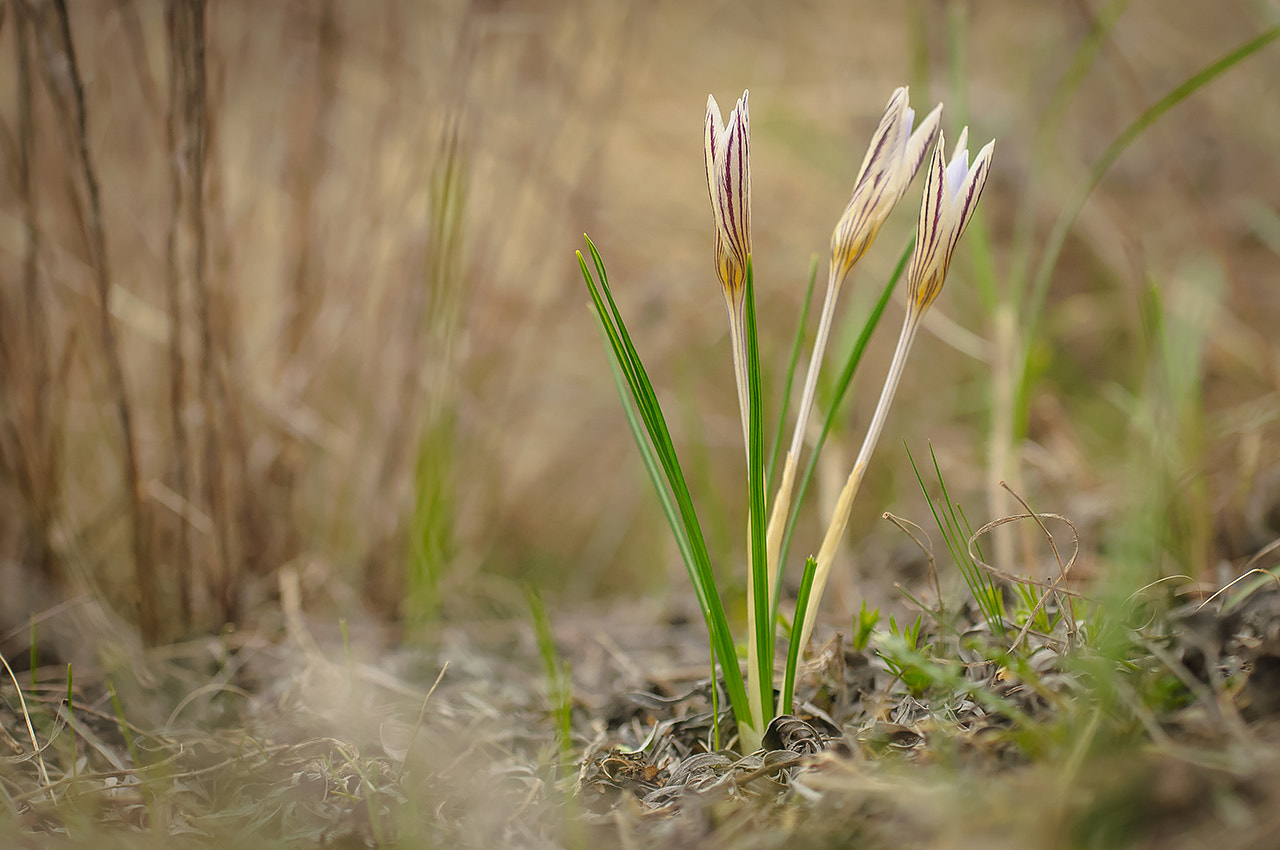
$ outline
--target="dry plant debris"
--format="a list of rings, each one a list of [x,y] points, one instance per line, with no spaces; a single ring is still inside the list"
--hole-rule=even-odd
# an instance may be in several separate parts
[[[46,669],[35,688],[23,681],[24,711],[11,676],[0,687],[0,840],[15,847],[75,846],[94,835],[128,846],[231,846],[251,839],[265,846],[578,847],[597,839],[627,847],[896,845],[903,835],[929,846],[961,846],[981,836],[999,846],[1196,847],[1217,829],[1221,847],[1264,847],[1280,833],[1267,812],[1280,797],[1280,754],[1275,722],[1280,697],[1280,590],[1272,580],[1237,596],[1204,597],[1158,585],[1135,608],[1120,651],[1066,650],[1065,633],[1029,634],[1018,654],[996,653],[981,616],[964,607],[922,628],[914,655],[879,631],[861,651],[836,634],[801,669],[797,714],[776,718],[757,753],[731,751],[732,716],[695,661],[706,637],[686,622],[641,627],[616,614],[572,622],[557,642],[574,669],[572,750],[562,758],[532,636],[522,623],[494,623],[481,630],[444,629],[430,645],[386,650],[374,664],[322,648],[297,617],[276,643],[237,634],[146,654],[145,665],[76,676],[72,702]],[[722,748],[714,748],[718,708]]]

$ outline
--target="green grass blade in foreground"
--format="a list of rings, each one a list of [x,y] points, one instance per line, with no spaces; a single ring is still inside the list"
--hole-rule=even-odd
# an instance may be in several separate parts
[[[599,253],[588,238],[588,243],[599,280],[597,285],[579,251],[579,263],[603,329],[649,437],[650,443],[676,500],[684,535],[677,535],[677,545],[683,538],[688,546],[681,551],[691,558],[686,563],[695,591],[721,661],[736,717],[740,708],[736,695],[746,696],[723,606],[714,582],[707,549],[663,414],[649,379],[608,286],[608,276]]]
[[[762,734],[766,725],[773,716],[773,618],[770,611],[767,566],[766,525],[763,443],[763,403],[760,384],[759,356],[752,261],[748,254],[746,270],[745,297],[745,330],[747,349],[748,391],[748,477],[751,559],[751,580],[753,589],[753,620],[755,634],[748,637],[755,641],[757,666],[755,674],[763,715],[759,720],[758,732]]]
[[[775,489],[777,464],[780,453],[789,405],[790,394],[805,335],[805,329],[817,278],[818,258],[816,254],[812,256],[807,289],[793,342],[793,346],[785,376],[784,387],[779,399],[778,421],[768,463],[768,475],[766,483],[766,491],[771,492]]]
[[[1033,340],[1052,274],[1069,232],[1089,196],[1121,154],[1147,129],[1167,112],[1220,75],[1280,37],[1280,25],[1276,25],[1220,58],[1189,78],[1139,115],[1107,148],[1091,168],[1087,177],[1075,194],[1062,209],[1050,233],[1032,281],[1024,324],[1027,329],[1024,340]],[[1026,362],[1029,346],[1024,344],[1022,371],[1024,379],[1027,373]],[[1026,386],[1019,390],[1025,396]],[[1020,400],[1019,409],[1026,403]]]
[[[561,764],[567,766],[572,762],[572,696],[567,665],[560,660],[554,641],[545,607],[535,588],[526,584],[526,597],[532,618],[537,646],[543,662],[550,711],[556,722],[556,734]]]
[[[693,564],[694,557],[679,517],[669,489],[663,481],[659,463],[651,444],[644,431],[632,399],[629,395],[622,372],[615,353],[608,343],[607,335],[602,328],[601,333],[615,385],[634,441],[648,476],[656,492],[683,561],[687,565]]]
[[[112,679],[106,679],[106,685],[111,706],[122,737],[133,764],[137,768],[145,767],[148,763],[140,759],[140,751],[135,743],[131,725],[125,720],[123,706]]]
[[[915,243],[913,237],[908,243],[872,311],[868,317],[847,359],[842,373],[837,384],[835,396],[827,411],[819,437],[810,455],[791,507],[780,552],[778,578],[783,574],[782,566],[786,563],[793,533],[805,495],[827,437],[833,425],[841,404],[872,335],[880,320],[896,285],[905,270]],[[774,587],[774,613],[775,619],[779,586]]]
[[[801,628],[791,628],[784,676],[780,714],[793,714],[795,676],[800,650]],[[794,615],[793,623],[804,623],[817,567],[816,558],[810,555],[806,560],[798,594]]]
[[[725,612],[716,586],[704,537],[657,398],[611,294],[603,261],[589,237],[587,241],[598,278],[592,276],[581,253],[577,257],[601,325],[607,336],[679,511],[679,516],[689,545],[687,550],[691,558],[686,564],[722,670],[734,715],[739,722],[750,722],[750,713],[745,686]]]

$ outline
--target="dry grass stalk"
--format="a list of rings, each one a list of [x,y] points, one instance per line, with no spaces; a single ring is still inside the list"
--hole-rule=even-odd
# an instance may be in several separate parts
[[[169,318],[170,417],[173,434],[175,491],[182,502],[189,504],[192,498],[189,442],[184,413],[186,406],[186,367],[183,353],[184,315],[182,304],[182,280],[179,268],[178,245],[181,212],[183,204],[183,167],[179,150],[180,79],[184,76],[183,48],[187,15],[183,14],[185,4],[171,3],[166,8],[169,83],[166,122],[166,137],[170,167],[171,203],[169,228],[166,243],[166,293]],[[192,620],[191,575],[195,562],[189,525],[185,517],[180,517],[177,526],[179,557],[176,561],[175,577],[179,596],[179,610],[184,626],[189,626]]]
[[[145,641],[156,641],[160,628],[156,570],[149,539],[148,519],[141,489],[141,476],[134,420],[115,323],[110,310],[111,282],[99,184],[88,140],[88,117],[83,82],[79,69],[66,0],[54,0],[56,40],[52,46],[58,55],[46,55],[46,80],[52,94],[68,108],[58,110],[65,132],[73,142],[77,163],[87,196],[85,225],[89,256],[98,303],[99,330],[110,391],[116,411],[122,447],[122,463],[136,583],[139,626]]]
[[[342,46],[333,0],[323,0],[315,23],[316,59],[314,88],[304,97],[302,109],[310,114],[297,123],[296,145],[300,149],[290,158],[292,165],[287,175],[293,198],[288,244],[293,255],[289,311],[284,333],[283,363],[288,369],[302,351],[304,342],[319,312],[322,292],[318,268],[322,261],[313,239],[315,233],[317,187],[326,170],[326,152],[331,143],[329,129],[337,93],[337,81],[342,55]],[[302,12],[309,19],[312,11]]]
[[[204,0],[191,0],[185,4],[189,33],[184,52],[188,57],[186,71],[188,75],[183,117],[187,135],[186,151],[190,183],[189,222],[193,244],[191,272],[200,345],[197,386],[205,423],[201,469],[207,506],[214,525],[215,568],[209,587],[226,621],[234,621],[238,613],[239,560],[231,515],[227,476],[224,425],[232,411],[219,361],[228,347],[224,324],[215,321],[213,300],[206,277],[207,246],[204,213],[204,182],[207,145],[207,121],[204,18]]]
[[[250,552],[256,548],[253,519],[261,500],[248,484],[245,430],[240,385],[233,377],[232,338],[236,325],[224,292],[211,285],[208,183],[214,172],[210,167],[212,124],[208,78],[208,46],[206,38],[206,4],[201,0],[176,0],[168,8],[170,68],[169,142],[172,150],[171,277],[168,305],[171,317],[179,317],[169,333],[170,381],[170,416],[175,435],[187,429],[182,420],[186,402],[187,358],[184,353],[182,266],[186,265],[194,317],[196,394],[201,412],[201,431],[193,439],[175,442],[175,465],[182,501],[189,501],[198,491],[211,522],[210,555],[202,558],[189,542],[188,513],[180,516],[180,541],[183,563],[178,591],[183,604],[189,604],[195,576],[203,575],[205,592],[222,622],[235,622],[241,615],[242,580]],[[179,244],[185,242],[185,257]]]
[[[190,536],[189,511],[182,511],[177,520],[177,589],[183,621],[190,626],[193,606],[193,586],[203,574],[202,586],[223,621],[235,621],[239,606],[240,548],[235,514],[231,509],[230,432],[234,414],[234,402],[227,388],[223,365],[229,345],[226,323],[219,320],[208,280],[209,237],[206,222],[205,188],[209,142],[209,116],[206,77],[205,5],[202,0],[175,0],[166,7],[170,81],[166,132],[171,168],[171,206],[166,248],[166,305],[169,316],[169,416],[174,436],[173,468],[178,501],[189,506],[198,497],[210,519],[210,555],[199,557]],[[188,401],[184,280],[194,312],[196,396],[202,415],[200,432],[190,436],[185,418]]]
[[[52,378],[54,370],[47,299],[39,279],[40,234],[34,185],[35,141],[34,97],[29,39],[31,26],[24,3],[12,5],[17,87],[17,143],[15,172],[24,239],[21,267],[21,289],[15,304],[8,303],[8,292],[0,292],[0,383],[5,401],[0,409],[0,472],[14,480],[21,500],[26,556],[46,582],[61,579],[53,536],[53,525],[59,505],[60,433],[57,429],[58,395]]]

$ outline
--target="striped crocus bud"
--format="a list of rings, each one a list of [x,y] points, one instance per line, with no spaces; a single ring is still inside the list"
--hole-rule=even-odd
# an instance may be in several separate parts
[[[944,136],[940,133],[932,162],[927,173],[918,225],[916,242],[908,273],[908,309],[915,316],[922,316],[941,291],[956,245],[974,212],[986,181],[994,148],[994,140],[985,145],[970,165],[966,127],[961,133],[950,162],[946,161]]]
[[[740,304],[746,277],[747,259],[751,251],[750,212],[750,170],[748,92],[744,91],[730,115],[727,124],[722,124],[720,111],[713,96],[708,97],[704,136],[706,172],[716,231],[715,238],[716,269],[728,301],[733,304]]]
[[[942,104],[938,104],[913,131],[914,112],[909,106],[909,90],[901,86],[893,92],[879,125],[870,143],[849,202],[832,235],[831,277],[838,282],[844,278],[873,242],[884,222],[910,185],[939,129]]]

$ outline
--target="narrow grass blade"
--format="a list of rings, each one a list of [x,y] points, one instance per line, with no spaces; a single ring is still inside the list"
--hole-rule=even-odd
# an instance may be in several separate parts
[[[108,678],[107,683],[109,699],[127,750],[135,768],[145,767],[139,756],[139,751],[135,743],[130,725],[125,719],[122,702],[119,697],[113,681]]]
[[[598,317],[635,406],[635,411],[643,424],[655,458],[670,489],[688,545],[682,552],[720,664],[735,717],[741,723],[750,723],[750,715],[746,690],[724,608],[718,592],[705,541],[662,411],[641,360],[631,341],[623,319],[611,294],[603,261],[589,237],[587,243],[595,269],[594,277],[580,251],[577,257]]]
[[[65,705],[69,724],[73,723],[75,707],[74,701],[73,672],[72,664],[68,663],[67,668]],[[79,759],[76,731],[73,724],[70,740],[73,788],[78,779],[79,771],[78,767]]]
[[[745,327],[747,348],[749,421],[748,426],[748,477],[751,559],[751,580],[753,588],[753,615],[754,635],[748,636],[755,641],[757,668],[755,673],[763,714],[758,720],[761,734],[773,715],[773,618],[770,611],[767,566],[766,527],[767,522],[764,481],[763,432],[763,403],[760,382],[759,357],[752,262],[748,254],[745,289]]]
[[[781,707],[781,714],[793,714],[795,677],[800,651],[802,628],[791,628],[783,684]],[[810,555],[806,560],[797,598],[793,623],[804,623],[818,562]]]
[[[629,428],[647,474],[657,495],[683,561],[688,565],[693,563],[693,554],[668,486],[663,480],[659,462],[640,420],[633,400],[629,395],[622,372],[615,353],[609,345],[607,336],[602,328],[602,336],[615,385]]]
[[[806,292],[793,341],[793,346],[785,376],[784,386],[779,399],[778,421],[768,463],[768,479],[766,483],[766,491],[771,492],[776,488],[776,470],[781,448],[789,404],[790,395],[803,344],[807,322],[817,278],[818,258],[816,254],[811,259],[811,264]]]
[[[910,463],[939,530],[979,609],[987,622],[993,637],[1002,636],[1004,619],[1002,597],[992,578],[970,558],[967,543],[968,537],[960,527],[962,516],[957,515],[958,506],[952,502],[932,447],[930,451],[942,496],[936,499],[931,496],[910,450],[904,443]],[[967,520],[963,520],[967,529]]]
[[[1027,311],[1024,321],[1026,329],[1024,340],[1034,339],[1039,318],[1052,274],[1069,232],[1089,196],[1114,163],[1137,138],[1160,118],[1199,89],[1280,37],[1280,25],[1275,25],[1223,56],[1186,80],[1139,115],[1107,148],[1094,164],[1074,195],[1062,209],[1049,235],[1031,284]]]
[[[550,711],[555,721],[558,750],[562,765],[570,765],[572,757],[572,694],[567,665],[559,659],[546,610],[541,598],[533,586],[525,585],[526,596],[532,619],[538,650],[543,662]]]
[[[712,751],[719,751],[721,747],[721,736],[719,694],[720,689],[714,675],[710,684],[710,694],[712,709]],[[711,657],[715,659],[715,648],[713,640],[709,646]]]

